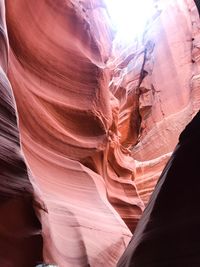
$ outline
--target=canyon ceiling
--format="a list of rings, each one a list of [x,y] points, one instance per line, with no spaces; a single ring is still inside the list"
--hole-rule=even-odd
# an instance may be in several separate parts
[[[61,267],[113,267],[117,266],[154,267],[200,266],[200,260],[196,256],[188,262],[182,257],[186,250],[189,256],[197,252],[191,244],[199,242],[197,219],[195,213],[198,208],[198,155],[199,148],[198,139],[200,119],[198,114],[179,137],[181,132],[199,110],[200,104],[200,23],[198,9],[200,5],[198,1],[188,0],[155,0],[154,12],[149,20],[144,32],[127,44],[117,38],[105,4],[102,0],[0,0],[0,184],[0,267],[33,267],[43,262],[55,264]],[[183,243],[183,248],[179,250],[177,260],[175,251]],[[131,239],[141,215],[142,216],[133,239]],[[181,220],[188,215],[192,222]],[[177,232],[179,242],[172,241]],[[171,253],[169,257],[165,253],[168,248]],[[159,177],[159,181],[153,194],[152,193]],[[187,234],[193,228],[192,236]]]

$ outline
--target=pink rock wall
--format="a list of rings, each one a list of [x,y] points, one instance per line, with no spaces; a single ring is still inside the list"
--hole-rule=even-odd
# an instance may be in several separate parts
[[[153,188],[153,181],[156,181],[172,150],[177,142],[178,136],[184,127],[196,113],[199,109],[199,90],[198,83],[199,67],[197,45],[200,26],[200,22],[198,12],[194,2],[189,0],[187,1],[170,1],[166,8],[155,21],[145,36],[145,43],[150,41],[154,44],[154,48],[147,58],[144,68],[148,74],[143,81],[141,86],[148,89],[148,93],[142,94],[141,103],[142,107],[146,105],[150,106],[150,110],[147,115],[141,114],[142,118],[140,139],[138,143],[132,150],[132,156],[140,162],[143,161],[141,169],[139,166],[139,173],[136,179],[137,187],[142,198],[146,203]],[[149,167],[149,159],[151,163]]]
[[[35,197],[45,208],[37,210],[42,226],[44,262],[57,264],[61,267],[82,266],[116,266],[118,260],[127,245],[158,178],[176,143],[180,132],[196,113],[199,108],[199,61],[198,49],[199,19],[196,7],[192,0],[157,1],[157,10],[143,36],[127,47],[123,46],[116,42],[103,1],[87,0],[83,1],[45,0],[5,0],[6,19],[9,41],[9,59],[8,74],[16,101],[23,152],[32,174],[29,178],[35,190]]]
[[[12,84],[18,107],[20,130],[22,138],[23,151],[34,176],[33,185],[40,190],[41,199],[45,204],[47,212],[41,211],[40,216],[43,228],[44,250],[44,256],[45,262],[56,263],[61,267],[72,266],[115,266],[118,259],[124,250],[131,237],[131,233],[122,219],[110,203],[118,210],[122,212],[123,217],[133,218],[133,226],[141,211],[134,203],[140,203],[133,182],[129,181],[132,174],[131,164],[123,160],[126,155],[112,135],[113,114],[108,85],[109,81],[109,73],[105,69],[105,55],[95,39],[91,35],[90,24],[75,5],[71,2],[59,1],[31,1],[6,1],[7,24],[11,49],[10,54],[9,76]],[[127,174],[127,182],[121,183],[123,177],[118,177],[116,171]],[[135,195],[131,196],[131,190]],[[130,211],[131,216],[125,210]],[[126,195],[126,190],[130,195]],[[112,168],[110,162],[113,162]]]
[[[113,69],[118,70],[113,80],[115,84],[112,89],[120,103],[119,126],[122,136],[126,135],[127,141],[121,138],[123,145],[130,149],[136,165],[135,181],[138,192],[144,203],[147,203],[150,195],[161,172],[176,144],[181,131],[196,113],[199,109],[199,64],[198,59],[199,55],[198,44],[199,29],[200,23],[197,9],[193,1],[157,1],[157,11],[149,24],[142,38],[137,40],[134,45],[124,49],[116,61],[116,50],[114,56],[114,65],[111,64]]]

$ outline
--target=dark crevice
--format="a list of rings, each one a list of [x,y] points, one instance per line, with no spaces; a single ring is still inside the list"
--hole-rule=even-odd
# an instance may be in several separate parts
[[[200,15],[200,0],[194,0],[195,3],[197,7],[199,15]]]

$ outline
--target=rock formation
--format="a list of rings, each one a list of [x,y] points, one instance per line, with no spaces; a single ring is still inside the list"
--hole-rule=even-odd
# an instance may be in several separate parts
[[[144,33],[127,46],[123,44],[115,37],[110,18],[103,0],[7,0],[1,1],[2,21],[1,59],[3,85],[10,96],[5,103],[6,95],[2,95],[2,114],[6,116],[7,125],[11,125],[4,112],[4,106],[8,112],[14,113],[11,91],[11,87],[6,77],[7,72],[14,93],[23,153],[30,172],[29,176],[22,155],[20,173],[14,172],[8,180],[10,161],[8,154],[2,146],[0,157],[6,157],[5,171],[2,163],[3,175],[2,197],[4,189],[10,191],[10,183],[16,187],[9,192],[10,197],[21,191],[29,192],[19,199],[23,205],[27,204],[34,218],[27,223],[27,233],[36,239],[34,254],[26,243],[26,249],[32,252],[32,262],[25,264],[31,266],[44,262],[64,267],[102,266],[107,267],[115,267],[131,238],[137,223],[147,203],[161,172],[171,155],[181,131],[197,112],[200,104],[199,91],[199,17],[195,3],[191,0],[155,0],[155,12],[150,20]],[[21,152],[15,115],[13,115],[15,138],[9,146],[14,153],[15,166]],[[14,262],[14,257],[8,264],[5,259],[4,266],[23,266],[22,257],[16,253],[19,258],[19,264]],[[40,226],[33,211],[34,207],[42,226],[43,243],[39,234]],[[2,143],[7,144],[11,139],[9,135],[12,130],[7,130]],[[4,5],[6,10],[6,24],[4,18]],[[34,196],[36,206],[31,202]],[[18,216],[24,218],[24,211]],[[19,231],[20,238],[25,233]],[[43,250],[43,259],[41,255],[41,246]],[[12,211],[12,206],[5,209]]]
[[[8,61],[8,41],[5,23],[5,18],[4,1],[0,1],[0,71],[0,266],[11,267],[20,267],[35,266],[37,263],[42,261],[42,247],[41,226],[35,214],[33,207],[33,189],[28,177],[28,172],[20,146],[15,104],[13,98],[12,89],[7,77]]]
[[[197,211],[199,206],[198,197],[200,193],[199,178],[199,155],[200,146],[198,141],[200,132],[200,111],[192,121],[180,135],[179,142],[169,161],[164,169],[147,206],[141,218],[135,231],[134,236],[126,251],[120,260],[117,266],[122,267],[165,267],[190,266],[194,267],[200,265],[199,249],[198,244],[200,239],[199,228],[200,217]]]
[[[109,82],[109,73],[105,69],[106,47],[99,47],[97,38],[101,39],[101,31],[94,39],[91,32],[96,30],[94,23],[94,29],[89,28],[93,26],[87,18],[91,12],[100,17],[97,10],[91,11],[89,6],[80,8],[81,4],[77,3],[61,1],[33,1],[25,0],[15,1],[6,1],[7,17],[7,23],[10,45],[9,77],[13,87],[17,105],[23,150],[34,177],[31,182],[40,192],[41,200],[45,203],[46,211],[40,209],[40,215],[43,231],[44,249],[44,258],[46,263],[56,263],[59,267],[82,266],[101,266],[105,263],[109,266],[115,266],[119,257],[123,252],[131,237],[131,232],[119,215],[116,210],[121,211],[123,217],[129,219],[135,225],[141,211],[142,201],[139,200],[134,184],[130,179],[132,173],[131,158],[122,150],[115,134],[116,128],[114,124],[112,106],[116,103],[110,101]],[[125,181],[121,183],[124,173]],[[121,177],[115,173],[122,173]],[[89,10],[84,13],[84,8]],[[126,195],[126,190],[130,195]],[[116,209],[112,207],[111,202]]]

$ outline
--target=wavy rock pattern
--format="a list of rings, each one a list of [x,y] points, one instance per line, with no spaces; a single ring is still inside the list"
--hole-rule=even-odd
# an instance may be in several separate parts
[[[161,172],[176,144],[181,131],[197,112],[200,106],[199,98],[200,96],[198,88],[199,62],[193,58],[199,56],[199,51],[197,47],[200,21],[196,6],[193,0],[181,1],[158,1],[159,15],[151,22],[149,27],[143,37],[142,44],[147,50],[146,60],[143,69],[145,76],[140,85],[139,110],[141,117],[141,122],[139,132],[138,141],[136,145],[132,147],[132,155],[136,162],[139,168],[135,180],[139,194],[146,204],[157,180]]]
[[[170,157],[181,131],[199,109],[199,16],[194,2],[190,0],[157,1],[157,8],[143,36],[126,48],[115,39],[104,3],[100,0],[85,0],[81,1],[71,0],[5,0],[6,18],[9,41],[9,53],[8,76],[13,88],[17,106],[23,152],[32,174],[29,178],[35,191],[35,197],[40,205],[37,210],[42,226],[44,262],[62,267],[81,266],[104,267],[114,267],[130,240],[146,203],[147,203],[163,167]],[[7,40],[2,39],[0,63],[6,73],[7,59]],[[5,105],[7,109],[14,114],[13,104],[8,100]],[[26,186],[31,187],[24,164]],[[6,133],[5,143],[10,141],[10,135]],[[34,252],[40,254],[41,246]],[[19,183],[20,190],[26,187]],[[3,188],[10,190],[7,183]],[[32,203],[28,202],[31,211]],[[5,166],[8,174],[9,166]],[[22,202],[26,204],[26,196]],[[16,146],[11,144],[12,150]],[[14,118],[16,130],[16,118]]]
[[[94,39],[92,33],[96,30],[88,17],[92,11],[94,17],[98,12],[93,6],[92,0],[80,13],[80,5],[75,2],[55,1],[35,1],[25,0],[15,1],[6,1],[7,15],[7,24],[11,49],[10,54],[9,75],[16,99],[19,116],[19,122],[23,148],[26,158],[35,178],[32,182],[35,188],[39,188],[41,199],[45,204],[47,211],[40,211],[41,222],[43,227],[44,249],[45,262],[54,263],[61,267],[72,266],[115,266],[118,259],[124,250],[132,235],[122,219],[129,225],[130,229],[134,229],[143,207],[143,203],[139,198],[134,183],[131,179],[134,168],[133,161],[129,152],[120,145],[115,121],[116,103],[109,91],[110,74],[106,68],[106,52],[99,44],[102,34],[100,30]],[[111,38],[106,28],[103,33]],[[101,29],[101,19],[97,27]]]
[[[15,110],[15,104],[13,98],[11,86],[7,78],[8,50],[8,42],[5,21],[4,1],[0,1],[0,85],[0,212],[1,216],[0,223],[0,266],[11,267],[33,267],[42,260],[42,238],[40,233],[41,227],[33,209],[33,189],[30,183],[27,170],[22,153],[21,152],[17,120]]]
[[[142,37],[129,46],[122,47],[114,42],[114,48],[108,62],[108,67],[114,71],[111,80],[110,90],[118,101],[119,110],[117,127],[120,133],[120,143],[129,150],[135,161],[134,179],[137,190],[144,203],[147,203],[151,194],[164,166],[168,160],[176,144],[181,131],[197,112],[199,109],[199,65],[198,61],[199,53],[198,45],[199,25],[200,22],[198,12],[194,1],[190,0],[184,1],[157,1],[157,8]]]

